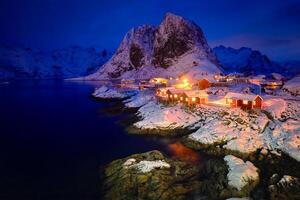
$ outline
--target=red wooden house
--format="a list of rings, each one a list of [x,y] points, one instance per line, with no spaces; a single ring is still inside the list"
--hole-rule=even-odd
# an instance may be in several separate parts
[[[226,104],[231,106],[232,107],[238,107],[250,109],[254,109],[256,108],[260,109],[262,108],[263,100],[261,96],[257,95],[235,93],[230,92],[225,96]]]

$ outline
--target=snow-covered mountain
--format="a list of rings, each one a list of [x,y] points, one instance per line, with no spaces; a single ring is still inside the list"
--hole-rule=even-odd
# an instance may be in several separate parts
[[[201,66],[203,66],[203,72],[221,72],[221,70],[218,66],[218,61],[214,53],[208,45],[205,37],[200,27],[194,23],[171,13],[167,13],[159,26],[144,25],[130,30],[125,36],[116,52],[108,62],[104,64],[102,68],[95,73],[84,78],[86,80],[93,80],[119,78],[147,78],[155,76],[177,76],[188,72],[192,67],[197,66],[201,71]]]
[[[288,75],[292,77],[296,75],[300,75],[300,61],[293,60],[291,61],[287,61],[278,63],[281,67],[281,69],[283,73]]]
[[[85,48],[74,46],[62,49],[46,52],[38,49],[22,48],[13,48],[5,46],[0,46],[0,79],[46,79],[55,78],[57,79],[74,77],[87,75],[94,72],[103,64],[108,60],[110,56],[109,53],[105,50],[98,52],[93,48]]]
[[[217,56],[221,64],[221,65],[226,72],[236,72],[243,73],[248,75],[253,74],[263,74],[268,73],[275,72],[276,64],[271,61],[270,60],[267,56],[262,54],[258,51],[253,50],[250,48],[243,47],[238,49],[235,49],[230,47],[218,46],[213,49],[213,50]]]
[[[251,48],[242,47],[238,49],[236,49],[229,47],[220,46],[213,48],[213,50],[217,57],[223,69],[227,72],[236,72],[243,73],[247,75],[255,75],[262,74],[269,75],[274,72],[282,74],[286,76],[294,76],[300,72],[300,62],[295,61],[291,62],[278,63],[270,60],[267,56],[256,50],[252,50]]]

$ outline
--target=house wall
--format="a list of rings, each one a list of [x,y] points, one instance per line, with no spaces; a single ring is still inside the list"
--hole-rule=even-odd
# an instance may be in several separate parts
[[[262,107],[263,100],[259,97],[257,96],[255,100],[255,105],[253,105],[253,108],[257,108],[261,109]]]

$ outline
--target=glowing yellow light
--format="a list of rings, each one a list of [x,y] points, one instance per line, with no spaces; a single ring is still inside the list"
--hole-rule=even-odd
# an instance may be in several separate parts
[[[253,103],[254,107],[256,104],[256,102],[254,100]]]
[[[187,101],[188,101],[188,98],[184,99]]]
[[[243,100],[243,104],[247,105],[248,103],[248,101],[247,100]]]
[[[180,97],[180,100],[183,100],[183,97]]]
[[[177,98],[177,94],[175,94],[174,97]]]
[[[195,102],[196,100],[195,96],[194,98],[193,96],[192,101]]]
[[[228,99],[228,102],[231,103],[233,102],[232,99]]]

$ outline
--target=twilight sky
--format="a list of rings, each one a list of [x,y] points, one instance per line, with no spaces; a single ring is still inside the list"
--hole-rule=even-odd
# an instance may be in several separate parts
[[[72,45],[89,46],[95,46],[99,48],[116,49],[126,32],[132,27],[144,24],[159,24],[166,12],[173,12],[197,23],[203,30],[211,47],[221,44],[238,48],[242,46],[250,47],[261,51],[274,60],[296,59],[300,60],[300,0],[294,0],[205,0],[121,0],[0,0],[0,43],[8,45],[14,45],[28,47],[36,47],[44,49],[60,48]]]

